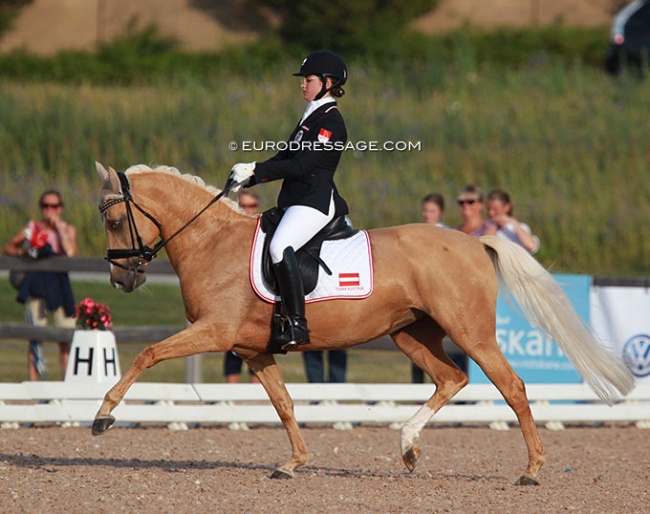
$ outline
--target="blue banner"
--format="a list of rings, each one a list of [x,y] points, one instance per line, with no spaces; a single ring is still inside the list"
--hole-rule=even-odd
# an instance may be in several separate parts
[[[580,383],[582,379],[566,356],[554,341],[546,337],[525,318],[517,305],[515,309],[500,293],[497,305],[497,338],[500,348],[515,371],[526,383]],[[584,275],[553,275],[568,296],[578,315],[586,322],[590,322],[590,293],[591,277]],[[490,382],[478,365],[470,359],[469,374],[470,382],[480,384]]]

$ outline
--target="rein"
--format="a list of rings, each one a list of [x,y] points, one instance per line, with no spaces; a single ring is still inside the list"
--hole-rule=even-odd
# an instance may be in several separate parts
[[[107,249],[107,254],[105,258],[111,264],[127,271],[134,270],[140,273],[145,273],[139,266],[151,261],[169,242],[183,231],[209,208],[226,194],[234,183],[229,179],[224,189],[188,221],[169,237],[160,241],[152,248],[144,244],[137,228],[131,204],[146,217],[162,232],[162,224],[135,202],[131,193],[127,176],[122,172],[117,172],[122,188],[122,197],[107,202],[99,206],[99,211],[102,215],[111,207],[122,202],[126,203],[127,218],[132,245],[131,249]],[[134,266],[129,267],[117,262],[116,259],[124,259],[138,257],[138,263]]]

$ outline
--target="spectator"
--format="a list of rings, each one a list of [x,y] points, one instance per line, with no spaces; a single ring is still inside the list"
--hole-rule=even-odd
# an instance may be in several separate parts
[[[422,219],[424,223],[431,224],[441,227],[448,227],[442,223],[445,207],[444,197],[438,193],[428,193],[422,200]],[[411,364],[411,373],[412,383],[424,383],[425,379],[423,370],[413,362]]]
[[[3,250],[6,255],[17,256],[26,256],[39,259],[55,255],[74,256],[77,250],[76,228],[62,219],[64,205],[61,195],[58,191],[52,189],[43,192],[40,198],[42,220],[31,220],[5,245]],[[48,313],[52,314],[55,327],[75,328],[75,304],[69,277],[67,272],[38,272],[28,272],[19,287],[17,300],[25,305],[25,314],[27,323],[34,326],[46,326],[48,319]],[[40,341],[30,341],[28,353],[28,371],[30,381],[45,377],[45,366]],[[59,362],[62,376],[65,376],[70,346],[70,342],[59,342]]]
[[[529,226],[515,218],[513,214],[513,206],[509,194],[505,191],[499,188],[491,190],[487,197],[487,213],[492,223],[487,234],[495,234],[500,237],[507,239],[516,243],[523,247],[532,254],[536,253],[539,249],[540,243],[538,238],[532,232]]]
[[[482,190],[478,186],[472,185],[467,185],[461,190],[457,201],[463,218],[463,224],[456,228],[469,235],[477,237],[485,235],[489,232],[491,225],[484,217],[484,196]],[[450,339],[447,336],[444,341],[444,347],[450,358],[463,372],[468,373],[469,367],[469,363],[467,355]]]
[[[258,213],[260,201],[259,196],[255,190],[249,189],[247,190],[242,190],[237,194],[237,198],[239,207],[249,214],[254,215]]]
[[[305,367],[306,376],[309,383],[342,383],[346,382],[347,356],[347,350],[343,349],[338,350],[320,351],[307,351],[303,352],[303,360]],[[340,421],[333,424],[333,428],[340,430],[348,430],[353,428],[352,423],[345,421]],[[326,381],[325,377],[324,355],[327,352],[328,368],[328,377]],[[336,403],[326,401],[322,404]]]
[[[328,369],[329,373],[326,381],[325,377],[324,351],[307,351],[303,352],[303,358],[307,379],[309,383],[323,383],[327,382],[334,383],[342,383],[346,382],[347,357],[347,350],[342,349],[338,350],[331,350],[327,351]]]
[[[445,204],[443,196],[437,193],[430,193],[424,197],[422,201],[422,218],[424,223],[433,224],[440,227],[447,227],[442,221],[445,208]]]
[[[229,351],[224,354],[224,372],[226,383],[239,383],[243,361],[235,352]],[[253,190],[243,190],[238,193],[237,198],[239,207],[249,214],[254,215],[258,212],[260,202],[258,194]],[[249,368],[250,383],[259,383],[259,380],[252,370]]]
[[[460,193],[457,201],[463,218],[463,224],[457,227],[457,229],[469,235],[476,236],[486,235],[491,224],[483,218],[484,198],[482,191],[478,186],[468,185],[463,188]]]

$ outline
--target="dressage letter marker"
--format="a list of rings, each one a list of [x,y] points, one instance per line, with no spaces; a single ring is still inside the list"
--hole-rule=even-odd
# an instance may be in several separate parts
[[[113,333],[109,331],[89,330],[76,330],[73,337],[69,359],[65,377],[65,382],[92,383],[113,382],[120,378],[121,374],[117,350]]]

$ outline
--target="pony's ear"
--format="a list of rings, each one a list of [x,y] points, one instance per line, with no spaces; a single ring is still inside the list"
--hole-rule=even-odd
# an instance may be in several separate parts
[[[96,169],[102,181],[103,182],[107,181],[109,177],[109,174],[102,164],[96,161],[95,163],[96,167]]]
[[[122,187],[121,184],[118,174],[113,168],[109,166],[109,178],[111,189],[115,192],[120,192]]]
[[[96,162],[97,171],[100,177],[103,181],[102,191],[102,195],[114,193],[119,193],[121,186],[118,174],[112,167],[109,167],[108,172],[102,164]]]

